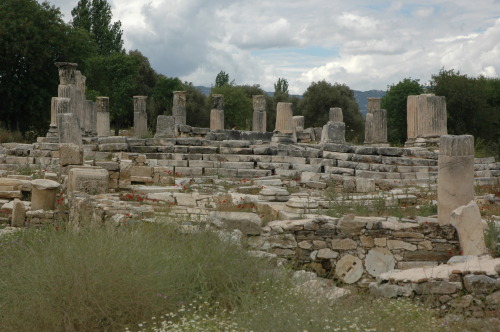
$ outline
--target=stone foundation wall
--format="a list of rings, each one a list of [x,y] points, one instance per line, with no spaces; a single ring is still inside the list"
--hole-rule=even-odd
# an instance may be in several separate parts
[[[451,226],[440,227],[434,218],[420,218],[416,223],[401,223],[392,218],[386,218],[345,216],[339,219],[327,217],[313,219],[291,220],[274,220],[264,227],[261,236],[248,238],[249,244],[253,249],[267,252],[282,258],[292,259],[298,264],[309,268],[320,274],[328,274],[332,267],[337,267],[332,276],[347,283],[355,283],[361,286],[366,286],[382,273],[395,269],[406,269],[429,265],[435,265],[447,262],[450,257],[460,254],[458,239],[455,229]],[[346,275],[344,269],[337,270],[341,261],[348,259],[358,263],[345,267],[348,271]]]
[[[251,178],[273,175],[296,176],[303,172],[318,173],[320,182],[343,181],[353,177],[370,179],[381,189],[409,186],[420,186],[427,187],[435,185],[437,177],[437,161],[438,153],[422,148],[409,148],[354,146],[343,144],[271,144],[261,140],[210,140],[206,138],[194,137],[139,139],[118,136],[87,139],[84,146],[86,165],[105,167],[110,173],[111,188],[120,188],[119,179],[129,178],[133,182],[162,184],[162,174],[170,172],[191,176],[216,175],[228,177]],[[0,171],[24,165],[50,168],[59,166],[59,143],[40,142],[33,144],[4,143],[0,148]],[[475,185],[499,186],[500,172],[500,163],[495,162],[494,158],[476,158],[474,167]],[[233,132],[243,138],[245,132],[233,131],[210,132],[212,136],[221,135],[225,137]],[[145,155],[145,160],[139,166],[126,163],[138,155]],[[259,137],[267,133],[254,133]]]

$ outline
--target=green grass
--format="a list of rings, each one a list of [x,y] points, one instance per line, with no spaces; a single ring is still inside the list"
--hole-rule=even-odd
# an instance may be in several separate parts
[[[217,302],[228,308],[236,306],[242,293],[249,292],[262,277],[257,273],[259,263],[233,244],[221,242],[215,233],[208,232],[184,234],[172,227],[163,225],[139,225],[130,229],[97,228],[78,232],[45,230],[37,232],[35,237],[32,231],[20,232],[17,236],[9,238],[0,248],[0,331],[89,331],[122,330],[128,326],[133,326],[150,317],[177,310],[180,306],[200,297],[212,303]]]
[[[0,237],[0,331],[122,331],[126,330],[165,331],[388,331],[392,328],[396,331],[447,331],[431,310],[408,300],[377,300],[364,295],[354,295],[332,305],[321,296],[304,293],[295,289],[286,270],[276,270],[264,262],[251,257],[241,248],[233,243],[222,241],[216,233],[209,231],[186,233],[172,225],[147,223],[128,227],[113,228],[109,227],[90,228],[76,232],[61,230],[23,230]]]
[[[488,227],[485,231],[485,242],[491,256],[496,257],[500,257],[500,223],[496,223],[493,221],[487,221]]]

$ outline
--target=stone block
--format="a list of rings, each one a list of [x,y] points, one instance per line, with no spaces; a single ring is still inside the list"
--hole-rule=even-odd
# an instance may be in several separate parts
[[[387,243],[387,247],[392,250],[395,249],[402,249],[406,250],[413,251],[417,250],[417,246],[413,244],[404,241],[396,240],[388,240]]]
[[[23,202],[20,200],[16,198],[13,203],[12,216],[11,225],[14,227],[23,227],[25,223],[26,217],[26,208]]]
[[[373,276],[376,277],[385,272],[393,270],[395,266],[395,260],[392,254],[388,249],[384,248],[374,248],[369,251],[365,259],[365,267],[368,273]]]
[[[81,167],[83,168],[73,168],[69,170],[68,179],[68,192],[83,192],[94,195],[97,194],[106,193],[108,189],[109,185],[109,176],[108,172],[104,169],[98,168],[93,168],[89,167],[87,168]]]
[[[253,169],[254,167],[254,163],[252,162],[221,162],[221,168],[240,169]]]
[[[470,201],[467,205],[458,207],[451,213],[450,222],[457,230],[458,236],[459,236],[460,246],[464,255],[481,255],[487,253],[487,249],[485,244],[484,233],[486,226],[481,219],[480,209],[474,201]]]
[[[59,149],[59,161],[61,166],[74,165],[83,165],[83,154],[84,150],[81,146],[71,143],[61,143]]]
[[[261,177],[270,176],[272,172],[270,170],[250,169],[238,169],[237,171],[237,175],[238,177],[249,178],[256,178]]]
[[[152,168],[149,166],[132,166],[130,169],[130,176],[135,177],[151,177],[152,175]]]
[[[356,178],[356,190],[357,192],[366,193],[375,192],[375,181],[372,179],[360,178]]]
[[[129,147],[127,143],[111,143],[107,144],[99,144],[98,148],[100,152],[101,151],[110,151],[115,152],[122,151],[126,151],[130,148]]]
[[[241,231],[244,235],[259,235],[262,230],[262,223],[260,218],[257,214],[248,212],[215,212],[211,215],[214,219],[216,224],[220,224],[223,228],[231,230],[237,229]]]
[[[199,167],[175,167],[175,172],[182,175],[178,175],[181,176],[202,176],[203,174],[203,168]]]
[[[331,248],[335,250],[353,250],[357,248],[357,244],[354,240],[347,238],[343,239],[332,239],[331,244]]]
[[[58,182],[50,180],[44,179],[37,179],[32,181],[31,209],[34,211],[37,210],[54,210],[55,206],[56,197],[57,191],[60,186]]]

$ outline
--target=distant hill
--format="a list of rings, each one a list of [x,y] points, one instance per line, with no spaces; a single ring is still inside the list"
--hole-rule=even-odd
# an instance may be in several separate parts
[[[382,98],[387,92],[381,90],[377,90],[361,91],[353,90],[355,98],[359,106],[359,108],[364,117],[367,112],[367,98],[374,97]],[[210,94],[211,88],[203,86],[195,86],[200,92],[207,96]],[[266,92],[269,96],[273,96],[273,92]],[[303,97],[300,95],[294,95],[301,99]]]
[[[361,91],[353,90],[354,92],[355,98],[359,106],[361,113],[365,116],[367,112],[368,107],[367,106],[368,103],[367,98],[374,97],[382,98],[386,93],[386,91],[378,90]]]

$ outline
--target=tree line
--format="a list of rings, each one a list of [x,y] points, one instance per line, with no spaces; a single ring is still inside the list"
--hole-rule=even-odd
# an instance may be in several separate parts
[[[150,129],[154,131],[157,115],[171,114],[174,90],[185,90],[187,95],[186,111],[188,125],[208,128],[212,98],[203,94],[194,87],[192,83],[157,73],[151,66],[147,57],[138,50],[125,50],[123,46],[121,22],[113,22],[111,8],[106,0],[80,0],[75,8],[71,11],[72,19],[68,24],[63,21],[59,9],[46,2],[40,4],[35,0],[1,0],[0,6],[0,127],[20,132],[31,138],[45,135],[50,124],[50,98],[57,95],[58,76],[55,61],[78,62],[78,68],[87,78],[87,99],[94,100],[96,96],[109,96],[111,123],[116,132],[120,129],[130,127],[133,122],[133,95],[145,95],[149,97],[147,109]],[[406,78],[396,84],[389,86],[381,104],[388,112],[388,130],[389,140],[392,144],[401,145],[406,139],[406,99],[408,95],[429,92],[446,97],[448,114],[448,130],[450,134],[473,134],[477,141],[498,154],[500,127],[500,79],[469,77],[453,70],[443,70],[433,76],[429,86],[422,86],[417,79]],[[225,126],[246,130],[251,129],[252,113],[252,95],[265,95],[267,106],[267,131],[274,130],[277,102],[291,102],[295,115],[305,115],[305,127],[323,126],[328,120],[330,107],[342,107],[346,127],[346,140],[356,143],[363,143],[364,121],[354,97],[354,92],[345,84],[322,81],[312,82],[301,98],[289,94],[288,79],[280,77],[274,85],[274,92],[271,96],[258,85],[237,85],[234,80],[230,80],[229,74],[221,70],[216,77],[211,88],[211,94],[224,94]]]
[[[399,82],[388,87],[386,95],[382,98],[381,107],[387,109],[388,115],[388,138],[390,143],[394,145],[403,145],[406,139],[407,120],[406,115],[406,99],[408,95],[415,95],[423,93],[433,93],[437,96],[446,96],[447,120],[448,134],[457,135],[469,134],[475,136],[476,148],[480,155],[500,156],[500,78],[470,77],[452,69],[446,71],[443,67],[438,74],[432,75],[431,80],[428,86],[422,86],[418,79],[406,78]]]

